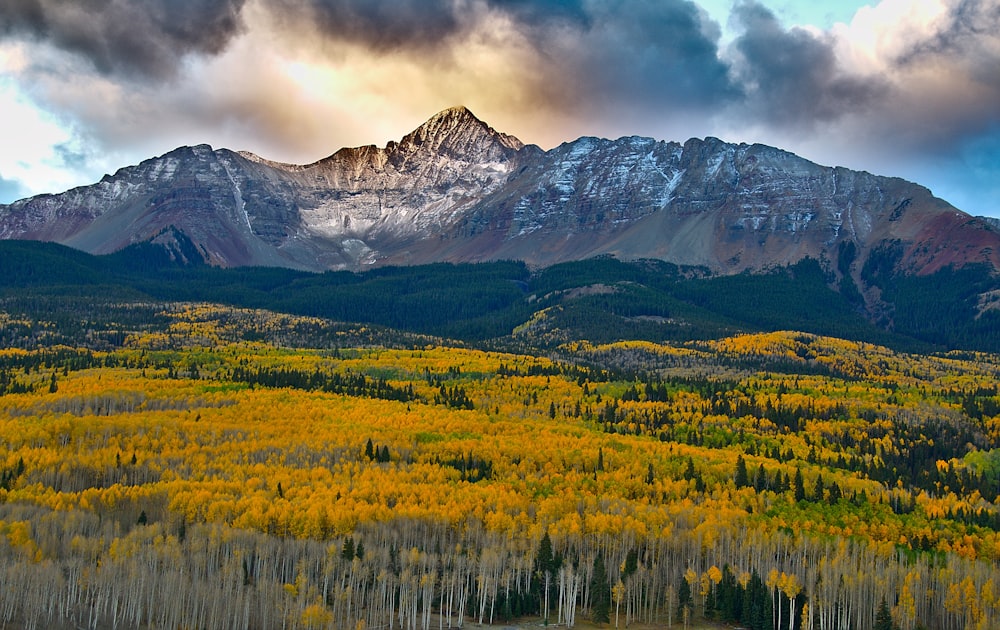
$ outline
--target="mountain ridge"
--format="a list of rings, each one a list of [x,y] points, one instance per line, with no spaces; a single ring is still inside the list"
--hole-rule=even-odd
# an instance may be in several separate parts
[[[711,137],[677,143],[635,136],[612,140],[585,136],[545,151],[494,129],[461,106],[443,110],[396,142],[341,149],[308,165],[283,164],[252,154],[200,145],[179,148],[61,194],[33,197],[0,207],[0,238],[51,240],[94,253],[110,253],[134,243],[151,241],[170,229],[187,235],[207,263],[220,266],[265,265],[317,271],[392,265],[519,259],[537,267],[602,255],[631,259],[652,258],[683,265],[699,265],[716,275],[765,271],[810,257],[822,261],[836,278],[846,277],[867,292],[860,273],[873,253],[894,249],[896,272],[927,275],[948,266],[983,264],[1000,270],[1000,231],[933,196],[928,189],[904,180],[816,164],[784,150],[759,144],[733,144]],[[849,249],[851,261],[840,258]]]

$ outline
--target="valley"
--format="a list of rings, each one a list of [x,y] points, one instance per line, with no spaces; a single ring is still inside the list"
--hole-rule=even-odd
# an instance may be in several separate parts
[[[28,627],[445,627],[512,624],[530,617],[568,626],[685,627],[685,622],[739,624],[747,628],[872,627],[883,598],[902,629],[992,627],[1000,617],[995,579],[1000,543],[1000,402],[996,355],[979,352],[902,352],[878,345],[800,332],[739,333],[706,340],[569,342],[532,352],[477,348],[427,335],[205,303],[114,305],[133,319],[108,336],[93,323],[88,343],[17,349],[16,334],[1,355],[0,548],[6,587],[0,599],[3,624]],[[60,328],[41,313],[6,317],[3,330],[35,335]]]

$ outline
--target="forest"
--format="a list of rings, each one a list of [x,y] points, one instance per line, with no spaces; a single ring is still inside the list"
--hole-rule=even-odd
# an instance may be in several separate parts
[[[409,333],[432,335],[475,345],[527,352],[554,351],[567,342],[586,340],[596,343],[637,340],[670,343],[724,338],[738,333],[789,330],[864,341],[908,352],[962,350],[1000,352],[1000,309],[996,308],[1000,282],[987,267],[970,265],[958,270],[947,268],[925,277],[893,272],[898,252],[876,250],[860,269],[861,289],[845,271],[850,264],[834,270],[828,261],[809,259],[764,273],[717,277],[704,268],[682,267],[655,260],[623,261],[608,256],[533,269],[517,261],[373,268],[362,273],[334,271],[319,274],[278,268],[222,268],[181,263],[163,248],[144,242],[107,256],[93,256],[55,244],[0,240],[0,308],[15,319],[31,319],[38,312],[48,312],[51,333],[63,335],[68,346],[80,343],[80,336],[101,329],[117,331],[150,325],[157,312],[146,312],[142,304],[172,302],[207,302],[344,322],[362,323]],[[860,290],[880,299],[864,304]],[[120,345],[120,335],[110,340]]]
[[[509,624],[616,627],[741,627],[756,630],[951,630],[1000,627],[1000,357],[986,352],[854,340],[807,331],[742,329],[720,314],[713,321],[730,332],[673,339],[610,339],[573,330],[565,292],[582,281],[592,288],[623,272],[612,260],[584,269],[556,269],[533,286],[544,304],[506,339],[451,341],[428,330],[411,331],[204,302],[165,302],[108,288],[109,298],[82,310],[69,290],[9,293],[0,305],[0,628],[453,628]],[[599,301],[610,294],[595,289],[576,299],[624,318],[655,316]],[[648,296],[644,309],[677,309]]]

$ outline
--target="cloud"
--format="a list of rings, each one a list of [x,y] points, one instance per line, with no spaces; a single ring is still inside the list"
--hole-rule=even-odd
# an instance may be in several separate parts
[[[573,133],[640,132],[638,121],[666,114],[678,120],[683,112],[710,112],[740,96],[718,51],[719,27],[689,0],[563,0],[299,0],[230,2],[217,6],[206,2],[184,3],[186,19],[172,18],[183,24],[204,12],[206,28],[204,41],[191,36],[173,53],[150,60],[130,54],[136,40],[150,38],[153,45],[171,41],[171,33],[156,16],[160,3],[141,5],[122,0],[106,1],[102,15],[81,20],[74,40],[68,31],[76,19],[67,3],[20,2],[0,12],[9,30],[15,24],[39,38],[22,71],[22,83],[43,106],[62,113],[93,143],[110,149],[149,146],[155,136],[182,141],[244,146],[282,159],[315,158],[344,145],[394,140],[438,109],[466,103],[496,126],[508,124],[530,142],[551,143],[567,139]],[[110,13],[137,11],[148,6],[133,33],[121,37],[111,26]],[[80,59],[101,70],[96,75]]]
[[[218,54],[242,28],[240,13],[245,0],[90,0],[75,2],[60,0],[6,0],[0,7],[0,33],[47,42],[56,47],[86,58],[102,74],[120,73],[157,78],[173,76],[184,56],[191,54]]]
[[[632,2],[594,2],[588,5],[589,27],[570,32],[560,41],[559,55],[554,61],[555,75],[565,74],[570,79],[561,83],[571,88],[573,100],[597,103],[596,114],[621,114],[615,109],[628,106],[648,112],[665,110],[714,109],[739,97],[741,89],[731,81],[728,65],[718,56],[719,29],[694,3],[684,0],[640,0]]]
[[[691,0],[150,0],[9,0],[0,6],[0,66],[27,96],[73,133],[70,153],[49,149],[68,168],[105,171],[186,144],[201,143],[252,150],[272,159],[301,162],[320,158],[341,147],[395,140],[443,107],[464,103],[495,127],[546,147],[585,135],[643,134],[674,140],[706,135],[777,145],[818,161],[906,176],[929,164],[965,165],[981,185],[1000,168],[989,163],[995,153],[974,142],[1000,122],[1000,0],[888,0],[859,10],[852,22],[827,30],[784,26],[760,0],[742,0],[733,5],[728,34]],[[3,51],[19,47],[5,62]]]
[[[512,56],[520,65],[520,76],[505,72],[515,84],[509,86],[516,92],[532,91],[531,105],[547,113],[570,115],[582,111],[605,114],[626,103],[640,109],[672,107],[693,108],[730,100],[739,93],[729,79],[727,66],[718,57],[719,28],[690,0],[566,0],[557,2],[537,0],[309,0],[285,0],[278,4],[269,4],[267,10],[278,29],[294,31],[300,39],[305,32],[324,41],[332,60],[341,65],[354,60],[345,50],[345,45],[361,49],[389,64],[398,63],[397,54],[424,64],[429,82],[433,73],[449,74],[462,69],[476,86],[475,74],[494,70],[504,64],[496,63],[484,69],[469,67],[469,48],[488,41],[497,54]]]
[[[801,28],[784,29],[770,10],[753,0],[736,3],[731,19],[741,33],[731,46],[734,70],[746,93],[745,105],[754,119],[770,124],[808,127],[863,111],[883,97],[888,87],[877,77],[848,74],[839,64],[835,52],[835,42],[830,36]]]
[[[4,178],[0,173],[0,204],[6,204],[21,198],[26,194],[26,187],[18,180]]]
[[[268,5],[273,14],[288,20],[297,31],[308,25],[316,29],[325,36],[336,40],[362,44],[374,50],[383,51],[417,47],[430,48],[439,46],[462,27],[456,3],[448,0],[280,0]]]
[[[835,43],[838,64],[857,75],[878,77],[883,88],[863,111],[847,115],[837,130],[835,142],[855,144],[855,163],[869,160],[874,168],[909,177],[931,177],[923,182],[938,190],[955,189],[954,182],[978,178],[980,190],[995,190],[988,180],[1000,178],[1000,164],[979,159],[985,150],[982,138],[994,138],[1000,125],[1000,2],[996,0],[942,0],[932,3],[907,0],[885,0],[876,6],[861,8],[850,24],[834,28],[829,35]],[[934,186],[934,182],[944,182],[945,171],[965,171],[948,178],[953,184]]]
[[[900,94],[907,103],[896,101],[893,105],[905,105],[901,110],[903,123],[923,133],[913,137],[926,148],[938,147],[959,148],[970,138],[984,133],[1000,124],[1000,3],[995,0],[951,0],[943,4],[945,8],[928,20],[919,39],[900,38],[903,42],[891,59],[890,71],[897,79]]]
[[[926,21],[924,32],[900,52],[894,61],[898,66],[918,65],[929,60],[947,58],[962,62],[967,68],[977,73],[984,72],[995,79],[999,70],[991,62],[997,54],[996,43],[1000,25],[1000,6],[993,0],[953,0],[943,4],[946,10],[934,15],[934,19]]]
[[[589,24],[587,11],[580,0],[278,0],[266,4],[273,17],[299,31],[310,27],[329,39],[361,45],[374,52],[386,52],[404,49],[423,51],[446,49],[475,29],[484,15],[491,12],[506,15],[527,29],[544,28],[556,23]]]

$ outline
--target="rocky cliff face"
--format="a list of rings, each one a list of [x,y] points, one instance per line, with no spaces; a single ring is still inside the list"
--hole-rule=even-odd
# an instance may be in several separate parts
[[[56,241],[98,254],[179,231],[189,236],[209,263],[228,266],[273,265],[309,269],[362,269],[373,265],[520,259],[539,266],[604,254],[628,258],[657,258],[724,274],[765,269],[811,257],[827,262],[829,270],[856,276],[870,253],[891,245],[901,272],[930,273],[944,266],[982,262],[1000,268],[1000,231],[959,211],[916,184],[840,168],[822,167],[787,152],[761,145],[733,145],[711,138],[678,144],[637,137],[608,140],[585,137],[545,152],[491,128],[463,107],[439,113],[395,144],[344,149],[311,165],[278,164],[253,155],[204,146],[186,147],[122,170],[94,185],[0,206],[0,237]],[[840,261],[841,252],[850,250],[851,260]]]

